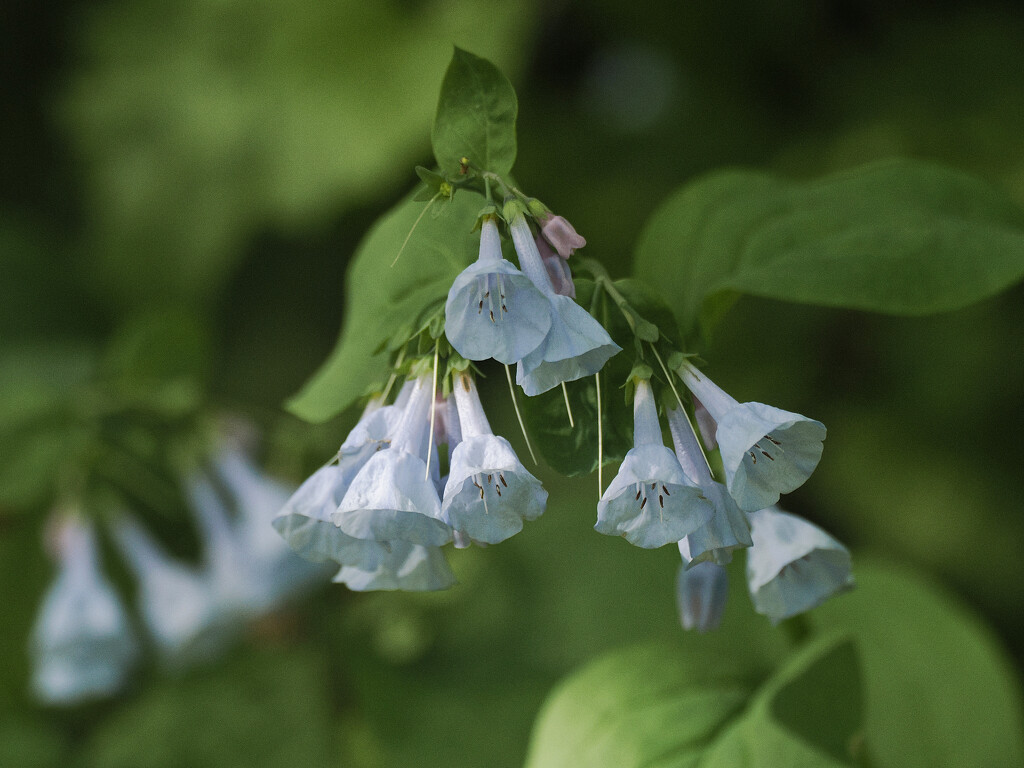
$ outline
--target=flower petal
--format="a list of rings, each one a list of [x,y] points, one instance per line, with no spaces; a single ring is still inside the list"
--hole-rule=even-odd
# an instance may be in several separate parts
[[[390,554],[373,569],[363,569],[345,565],[334,578],[334,583],[342,583],[355,591],[390,590],[419,591],[435,591],[449,588],[456,583],[456,579],[447,562],[441,548],[416,545],[406,542],[393,542]]]

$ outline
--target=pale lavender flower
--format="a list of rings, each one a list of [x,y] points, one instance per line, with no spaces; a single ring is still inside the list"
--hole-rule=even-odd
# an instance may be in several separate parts
[[[221,611],[212,582],[206,575],[169,555],[136,520],[127,515],[122,515],[114,521],[111,527],[116,542],[138,581],[138,607],[142,620],[164,663],[172,667],[183,667],[195,662],[207,661],[219,653],[230,638],[232,628]]]
[[[433,591],[447,589],[457,582],[440,547],[416,545],[406,541],[395,541],[390,544],[390,552],[372,568],[363,568],[344,565],[332,581],[342,583],[354,591],[396,590],[411,591]]]
[[[537,479],[524,468],[507,440],[492,433],[472,378],[464,373],[456,379],[454,392],[463,438],[452,453],[451,466],[442,504],[442,518],[456,531],[474,541],[493,544],[504,540],[522,530],[524,520],[534,520],[544,512],[548,494]]]
[[[677,606],[681,624],[685,630],[695,629],[701,633],[717,629],[721,621],[728,595],[728,576],[724,567],[712,562],[702,562],[690,566],[685,563],[680,566],[677,575]]]
[[[510,231],[523,271],[548,299],[551,325],[542,343],[519,362],[516,379],[527,395],[537,395],[567,381],[572,381],[597,373],[609,358],[621,350],[599,323],[572,299],[555,292],[529,227],[522,213],[518,212],[511,218]]]
[[[748,550],[747,576],[750,593],[756,611],[767,616],[775,623],[813,608],[833,595],[851,588],[854,584],[850,554],[845,547],[818,527],[799,517],[773,507],[754,512],[749,515],[754,545]]]
[[[432,405],[430,376],[418,378],[390,447],[374,454],[353,480],[332,520],[344,533],[355,538],[387,542],[403,541],[430,546],[439,546],[452,541],[452,531],[440,518],[440,499],[435,486],[429,477],[425,460],[428,450],[433,451],[433,446],[427,446],[429,414]]]
[[[453,282],[445,306],[445,333],[452,346],[464,357],[471,360],[495,359],[506,364],[516,363],[541,344],[551,325],[546,299],[533,283],[502,256],[498,229],[493,217],[484,217],[481,229],[481,240],[478,260],[464,270]]]
[[[539,235],[535,237],[535,241],[555,293],[575,299],[576,295],[575,287],[567,260],[558,255],[551,247],[543,236]]]
[[[55,547],[59,568],[57,577],[45,594],[32,631],[30,649],[33,665],[31,685],[34,695],[45,704],[66,706],[112,695],[122,688],[139,655],[139,649],[121,601],[100,570],[95,535],[91,525],[70,514],[57,523]]]
[[[664,445],[653,392],[648,381],[641,380],[637,382],[634,400],[634,446],[626,455],[617,474],[603,494],[598,504],[598,519],[595,528],[600,533],[623,536],[629,543],[645,548],[655,548],[671,542],[676,542],[696,530],[711,518],[713,510],[697,484],[685,475],[675,454]]]
[[[739,403],[712,382],[690,363],[684,362],[677,371],[685,384],[700,401],[717,424],[716,437],[720,449],[728,489],[740,508],[746,511],[762,509],[777,502],[781,494],[794,490],[805,482],[819,463],[826,431],[823,424],[803,416],[759,403]]]
[[[695,481],[714,509],[714,515],[699,528],[678,542],[680,553],[687,566],[708,560],[724,565],[731,561],[733,550],[750,546],[752,542],[749,525],[746,518],[724,486],[713,479],[700,446],[685,413],[680,409],[669,409],[668,420],[677,458],[688,477]]]

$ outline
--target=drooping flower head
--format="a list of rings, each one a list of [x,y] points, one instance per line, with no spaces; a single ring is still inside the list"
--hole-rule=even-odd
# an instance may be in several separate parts
[[[120,599],[100,570],[94,531],[91,526],[76,516],[67,515],[55,523],[53,544],[59,567],[57,578],[46,592],[32,631],[30,649],[33,662],[32,691],[38,699],[50,705],[69,705],[110,695],[122,688],[138,656],[139,649]]]
[[[230,638],[232,627],[221,610],[211,579],[194,568],[171,557],[136,520],[124,513],[112,523],[111,530],[122,554],[138,580],[138,608],[144,624],[164,663],[171,667],[183,667],[192,663],[210,660],[222,650]]]
[[[754,512],[749,515],[754,545],[748,550],[747,571],[748,586],[755,609],[776,623],[815,607],[831,596],[853,586],[852,566],[849,551],[821,529],[806,520],[773,507]]]
[[[653,392],[648,381],[642,379],[637,381],[634,399],[634,446],[626,455],[617,474],[598,502],[598,519],[595,528],[600,533],[623,536],[629,543],[645,548],[655,548],[681,539],[696,530],[711,518],[713,510],[697,484],[686,476],[674,453],[664,445]]]
[[[485,216],[482,223],[479,259],[463,271],[452,284],[445,307],[445,334],[455,350],[469,360],[495,359],[506,364],[516,363],[539,346],[550,328],[551,320],[546,299],[533,283],[511,263],[502,258],[499,232],[493,216]]]
[[[524,520],[534,520],[544,512],[548,495],[539,482],[520,462],[508,441],[492,433],[472,378],[465,373],[457,377],[453,390],[462,430],[462,441],[453,450],[450,470],[442,504],[442,517],[453,529],[475,541],[493,544],[505,540],[522,529]]]
[[[576,250],[586,245],[586,240],[578,234],[572,224],[562,216],[555,215],[541,202],[534,198],[527,200],[528,209],[540,227],[542,237],[554,248],[562,259],[568,259]]]
[[[695,629],[702,633],[717,629],[721,621],[728,595],[728,577],[725,568],[713,562],[706,561],[691,565],[684,562],[680,567],[677,574],[677,606],[681,624],[685,630]]]
[[[548,300],[551,325],[542,343],[519,362],[516,380],[527,395],[537,395],[567,381],[572,381],[597,373],[609,358],[621,350],[599,323],[572,299],[555,292],[527,222],[522,212],[511,206],[510,231],[523,273],[538,287]]]
[[[440,518],[440,500],[435,485],[430,479],[426,462],[427,452],[433,450],[433,446],[428,446],[429,416],[432,405],[431,382],[429,375],[417,379],[390,447],[374,454],[353,480],[332,520],[345,533],[351,537],[385,542],[402,541],[430,546],[439,546],[452,541],[452,531]]]
[[[332,581],[344,584],[353,591],[400,590],[407,591],[433,591],[446,589],[456,584],[456,579],[440,547],[417,545],[402,540],[391,543],[389,552],[372,569],[348,565],[342,567]]]
[[[714,510],[713,517],[679,542],[680,553],[687,566],[708,560],[723,565],[731,561],[733,550],[748,547],[752,544],[749,525],[745,515],[737,506],[725,487],[713,479],[709,467],[686,414],[681,409],[675,408],[668,411],[668,420],[677,458],[687,476],[696,482]]]
[[[685,384],[700,401],[717,424],[716,437],[720,449],[728,489],[740,508],[746,511],[762,509],[777,502],[781,494],[793,491],[805,482],[815,469],[821,456],[826,430],[822,423],[797,414],[755,402],[741,404],[719,388],[691,364],[685,361],[677,371]]]

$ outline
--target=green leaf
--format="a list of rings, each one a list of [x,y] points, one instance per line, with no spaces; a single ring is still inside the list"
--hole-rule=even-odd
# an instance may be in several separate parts
[[[515,125],[518,106],[515,92],[505,75],[488,61],[456,47],[443,82],[431,136],[435,157],[441,170],[453,175],[457,173],[463,157],[482,170],[504,175],[510,172],[517,157]]]
[[[656,211],[640,236],[635,263],[636,275],[656,285],[673,308],[681,326],[690,332],[700,320],[706,331],[723,313],[735,292],[823,306],[844,307],[901,315],[921,315],[955,309],[986,298],[1024,277],[1024,214],[1006,195],[971,175],[918,161],[892,159],[809,182],[788,182],[759,172],[731,171],[713,174],[686,185]],[[763,330],[771,332],[769,317]]]
[[[535,444],[547,463],[560,474],[572,476],[586,475],[596,470],[598,462],[598,421],[597,392],[594,376],[565,384],[575,426],[570,426],[563,393],[560,387],[523,400],[524,419]],[[626,403],[621,389],[631,375],[636,357],[636,339],[623,313],[610,296],[604,291],[592,308],[594,283],[586,279],[576,279],[577,300],[584,308],[591,308],[614,340],[624,349],[608,361],[601,373],[601,406],[605,463],[620,461],[632,446],[633,414],[631,402]],[[656,338],[658,329],[673,339],[678,339],[677,328],[671,312],[657,295],[634,280],[618,280],[614,285],[633,308],[631,315],[640,331]],[[653,369],[657,365],[651,357],[647,362]]]
[[[443,304],[453,280],[477,255],[480,238],[472,233],[480,203],[475,194],[463,193],[446,202],[418,203],[407,198],[378,221],[358,247],[347,276],[345,316],[339,341],[328,359],[301,391],[287,403],[287,408],[296,415],[310,422],[322,422],[343,411],[386,373],[387,356],[379,352],[390,336],[402,328],[415,326],[427,310]],[[427,215],[428,207],[439,211],[437,217]]]
[[[977,619],[949,597],[905,570],[859,562],[857,566],[857,588],[844,597],[828,602],[810,615],[813,626],[826,631],[849,631],[855,635],[862,661],[866,707],[866,735],[873,768],[950,768],[966,766],[1007,767],[1024,765],[1024,716],[1016,674],[992,634]]]
[[[716,653],[716,641],[686,638],[675,644],[649,645],[614,653],[577,673],[559,687],[545,706],[532,739],[526,768],[663,768],[700,765],[727,768],[786,766],[851,766],[849,747],[861,717],[857,659],[848,637],[824,637],[791,656],[775,674],[767,674],[754,655],[739,656]],[[813,712],[818,731],[802,730],[803,716],[825,703],[827,716]]]

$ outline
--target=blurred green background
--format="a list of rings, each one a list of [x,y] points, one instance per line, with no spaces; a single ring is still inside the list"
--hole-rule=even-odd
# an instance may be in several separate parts
[[[25,439],[24,415],[116,379],[110,361],[154,315],[173,317],[178,341],[158,342],[196,399],[252,417],[267,429],[266,462],[295,483],[333,451],[352,419],[309,428],[280,413],[280,404],[314,371],[333,345],[342,314],[345,261],[370,223],[414,183],[413,164],[430,164],[429,127],[452,43],[494,60],[512,78],[520,97],[518,180],[587,236],[587,254],[627,275],[635,236],[656,204],[679,184],[708,169],[744,164],[803,179],[893,154],[930,159],[982,176],[1024,203],[1024,8],[1015,2],[741,1],[690,5],[660,0],[535,3],[423,0],[318,3],[311,0],[106,0],[100,3],[7,1],[3,8],[0,245],[0,570],[6,588],[0,633],[0,765],[147,766],[521,766],[533,717],[555,681],[602,650],[675,632],[675,551],[642,552],[592,533],[596,480],[568,481],[540,472],[552,494],[548,514],[506,544],[453,557],[461,586],[447,593],[355,595],[333,585],[254,627],[242,645],[218,664],[173,679],[147,668],[122,699],[69,711],[41,709],[28,698],[26,636],[53,568],[39,549],[40,532],[60,468],[76,456],[76,433],[59,420],[45,439]],[[703,352],[721,385],[741,400],[758,400],[811,415],[829,426],[827,449],[817,474],[787,504],[861,552],[919,569],[989,623],[1020,671],[1024,653],[1022,429],[1024,291],[1019,287],[974,307],[938,317],[908,320],[742,299]],[[185,553],[194,545],[141,489],[138,510]],[[491,392],[495,425],[517,442],[511,418],[497,416],[501,392]]]

